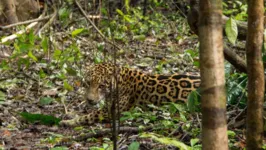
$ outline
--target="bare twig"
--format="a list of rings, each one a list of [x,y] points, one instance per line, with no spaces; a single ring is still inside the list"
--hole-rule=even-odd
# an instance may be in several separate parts
[[[18,36],[27,32],[32,28],[38,24],[38,22],[32,22],[32,23],[28,25],[25,29],[21,30],[16,33],[6,37],[0,40],[0,44],[2,44],[8,41],[10,41],[16,39]],[[44,14],[43,14],[38,18],[43,18]]]
[[[111,133],[112,129],[108,128],[107,128],[105,129],[104,129],[91,133],[82,134],[82,135],[76,137],[72,137],[64,139],[64,141],[73,141],[71,140],[78,141],[82,141],[92,137],[100,137],[105,135]],[[152,126],[149,126],[143,129],[141,129],[137,127],[120,127],[120,128],[119,132],[122,133],[129,132],[133,133],[137,133],[141,131],[144,131],[156,129]]]
[[[52,16],[50,15],[40,18],[38,18],[30,20],[25,21],[12,24],[5,26],[0,26],[0,29],[4,30],[10,28],[21,25],[23,25],[35,22],[43,21],[48,19]]]
[[[97,27],[91,20],[84,10],[83,9],[77,0],[75,0],[76,5],[78,6],[81,12],[87,20],[88,22],[89,20],[89,22],[98,33],[106,42],[112,45],[116,48],[120,50],[122,49],[117,45],[115,44],[103,35],[102,33]]]

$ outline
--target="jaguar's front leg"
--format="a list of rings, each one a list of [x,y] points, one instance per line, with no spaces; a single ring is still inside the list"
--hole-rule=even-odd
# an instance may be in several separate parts
[[[106,110],[107,109],[100,109],[96,110],[92,110],[87,114],[89,115],[86,115],[69,120],[64,120],[60,121],[59,125],[62,126],[71,126],[86,125],[84,124],[89,125],[95,123],[97,123],[108,120],[108,114]]]

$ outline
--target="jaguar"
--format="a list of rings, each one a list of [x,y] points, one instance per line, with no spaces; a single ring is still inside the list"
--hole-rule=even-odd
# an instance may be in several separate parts
[[[105,103],[103,108],[92,108],[89,110],[87,115],[78,117],[70,120],[62,120],[59,125],[70,126],[75,126],[83,124],[91,124],[104,121],[108,121],[110,117],[110,112],[112,108],[111,99],[117,99],[118,103],[118,109],[120,112],[127,111],[136,106],[140,106],[144,108],[149,104],[153,104],[158,106],[165,102],[174,102],[181,101],[186,102],[189,95],[191,91],[196,90],[200,85],[200,77],[199,73],[184,73],[180,74],[176,73],[169,75],[162,75],[158,74],[152,75],[135,69],[131,69],[126,67],[122,67],[109,63],[104,63],[100,64],[93,65],[88,68],[87,76],[85,78],[85,83],[86,87],[85,98],[89,104],[97,104],[101,100],[105,98]]]

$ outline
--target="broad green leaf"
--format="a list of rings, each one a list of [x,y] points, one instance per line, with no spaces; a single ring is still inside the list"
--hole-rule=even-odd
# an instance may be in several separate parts
[[[31,123],[35,123],[37,122],[41,124],[48,125],[58,125],[58,124],[60,121],[61,120],[57,118],[49,115],[37,114],[32,114],[27,112],[23,112],[19,114],[26,120]]]
[[[94,58],[94,62],[97,64],[102,62],[101,58],[97,56],[95,57]]]
[[[40,102],[39,100],[40,105],[44,106],[42,105],[49,105],[53,100],[54,102],[54,99],[49,97],[44,97],[40,98]]]
[[[135,35],[134,37],[133,35],[133,40],[135,40],[144,41],[146,37],[145,35]]]
[[[263,59],[263,62],[266,62],[266,55],[264,55],[262,59]]]
[[[69,91],[73,91],[73,87],[66,81],[64,81],[64,88]]]
[[[73,36],[71,37],[74,37],[81,33],[86,29],[82,28],[78,28],[80,29],[75,29],[77,30],[72,31],[71,35]]]
[[[200,66],[200,62],[199,61],[195,61],[194,60],[193,65],[199,68]]]
[[[56,49],[54,52],[53,56],[55,60],[59,60],[62,52],[61,50]]]
[[[70,9],[69,11],[68,9],[64,7],[64,8],[59,9],[58,14],[59,14],[59,18],[60,20],[64,20],[67,19],[70,13]]]
[[[31,45],[34,45],[35,40],[35,36],[32,29],[31,31],[30,29],[29,35],[28,33],[28,38]]]
[[[33,55],[32,51],[29,51],[28,54],[28,56],[36,62],[37,61],[39,60]]]
[[[230,43],[234,44],[234,46],[237,39],[238,31],[238,30],[236,21],[232,18],[228,19],[230,20],[227,20],[225,29],[227,37]]]
[[[129,145],[128,150],[138,150],[140,145],[139,142],[133,142]]]
[[[171,102],[172,103],[169,103],[170,106],[174,108],[180,112],[186,111],[184,110],[186,109],[185,106],[183,104]]]
[[[193,139],[192,140],[191,138],[190,143],[192,147],[198,143],[199,141],[199,139],[197,138]]]
[[[4,70],[9,70],[10,68],[9,64],[7,60],[2,60],[0,64],[0,72],[2,68]]]
[[[55,148],[51,148],[51,150],[68,150],[68,148],[66,147],[53,147]]]
[[[46,77],[46,73],[42,70],[44,69],[40,69],[39,73],[39,77],[43,79],[44,78]]]
[[[130,6],[130,0],[126,0],[124,1],[124,5],[125,7],[127,12],[129,12]]]
[[[236,135],[237,134],[233,131],[229,130],[228,129],[227,134],[229,138],[234,138]]]
[[[33,48],[33,45],[26,43],[20,43],[18,46],[20,51],[25,53],[26,52],[27,52]]]
[[[116,9],[116,11],[119,15],[124,16],[124,14],[120,9]]]
[[[121,10],[117,9],[116,9],[116,12],[124,18],[127,22],[131,23],[132,21],[133,20],[128,17],[130,16],[125,15]]]
[[[42,40],[41,45],[45,53],[48,51],[48,46],[49,48],[48,42],[48,38],[45,36]]]
[[[153,133],[143,133],[139,136],[142,138],[150,138],[163,144],[168,145],[172,145],[180,149],[181,150],[191,150],[191,147],[190,147],[183,143],[173,138],[164,137],[160,137],[160,136]]]
[[[77,71],[70,67],[66,68],[66,70],[68,74],[73,76],[77,75]]]
[[[0,91],[0,101],[5,101],[6,99],[6,94],[4,92]]]
[[[188,101],[187,105],[190,112],[194,113],[196,109],[196,105],[198,101],[197,92],[195,91],[193,91],[189,94]]]

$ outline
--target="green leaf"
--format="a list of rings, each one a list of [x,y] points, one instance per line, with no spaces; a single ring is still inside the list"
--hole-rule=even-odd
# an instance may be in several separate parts
[[[138,150],[140,145],[139,142],[133,142],[129,145],[128,150]]]
[[[230,43],[234,44],[234,46],[237,39],[238,31],[238,30],[236,21],[232,18],[228,19],[230,20],[227,20],[225,29],[227,37]]]
[[[40,124],[49,125],[58,125],[61,120],[55,117],[49,115],[37,114],[32,114],[27,112],[23,112],[19,114],[26,120],[31,123],[34,123],[39,122]]]
[[[263,62],[266,62],[266,55],[264,55],[262,59],[263,59]]]
[[[73,36],[71,37],[74,37],[81,33],[86,29],[82,28],[78,28],[80,29],[75,29],[77,30],[72,31],[71,35]]]
[[[64,81],[64,88],[69,91],[73,91],[73,87],[66,81]]]
[[[195,61],[194,60],[193,65],[199,68],[200,66],[200,62],[199,61]]]
[[[0,69],[6,70],[10,69],[10,68],[9,64],[7,60],[1,60],[0,67]]]
[[[192,147],[198,143],[199,141],[199,139],[197,138],[193,139],[192,140],[191,138],[190,143]]]
[[[125,15],[121,10],[117,9],[116,8],[116,12],[124,18],[127,22],[131,23],[132,21],[131,17],[130,19],[129,16]]]
[[[188,104],[187,102],[188,110],[192,113],[196,112],[195,111],[197,106],[196,107],[198,100],[197,91],[193,91],[189,94],[188,99]]]
[[[116,11],[119,15],[124,16],[124,14],[120,9],[116,9]]]
[[[40,105],[44,106],[45,105],[49,105],[53,100],[54,102],[54,99],[49,97],[42,97],[39,102],[40,104]]]
[[[0,91],[0,101],[5,101],[6,99],[6,94],[4,92]]]
[[[228,129],[227,134],[229,138],[234,138],[236,135],[237,134],[233,131],[229,130]]]
[[[100,57],[96,56],[95,58],[94,56],[94,63],[98,64],[99,63],[103,62],[102,61]]]
[[[68,148],[66,147],[53,147],[55,148],[51,148],[51,150],[68,150]]]
[[[24,43],[22,43],[18,45],[20,51],[23,52],[27,52],[33,48],[34,47],[30,44]]]
[[[48,38],[46,36],[42,39],[41,44],[41,45],[45,53],[48,51],[48,46],[49,48],[48,42]]]
[[[174,108],[180,112],[186,111],[185,110],[185,106],[182,104],[180,104],[172,102],[170,103],[169,103],[171,107],[173,107]]]
[[[173,138],[164,137],[160,137],[160,136],[153,133],[143,133],[139,136],[142,138],[150,138],[163,144],[168,145],[172,145],[180,149],[181,150],[189,150],[192,148],[183,143]]]
[[[55,60],[59,60],[62,52],[61,50],[56,49],[54,52],[53,56]]]
[[[145,35],[135,35],[134,37],[133,35],[133,40],[144,41],[146,37]]]
[[[77,75],[77,71],[70,67],[66,68],[66,70],[69,75],[76,76]]]
[[[33,54],[31,50],[28,52],[28,56],[36,62],[37,61],[39,60],[33,55]]]
[[[68,17],[70,14],[70,10],[68,10],[68,9],[64,7],[64,8],[59,9],[58,13],[59,15],[59,19],[63,21],[65,21]]]
[[[29,35],[28,33],[28,38],[31,45],[34,45],[35,40],[35,36],[32,29],[31,31],[30,29]]]
[[[46,77],[46,73],[42,70],[44,69],[40,69],[39,73],[39,77],[43,79],[44,78]]]

